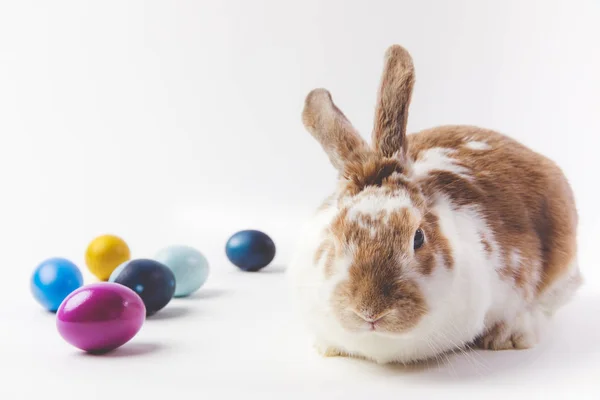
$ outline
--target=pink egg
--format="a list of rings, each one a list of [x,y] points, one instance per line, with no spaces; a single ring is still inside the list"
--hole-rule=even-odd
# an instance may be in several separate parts
[[[103,353],[116,349],[131,340],[140,330],[145,320],[146,310],[143,302],[139,295],[127,287],[116,283],[108,282],[101,282],[86,285],[70,293],[61,304],[57,312],[57,328],[62,338],[75,347],[90,353]]]

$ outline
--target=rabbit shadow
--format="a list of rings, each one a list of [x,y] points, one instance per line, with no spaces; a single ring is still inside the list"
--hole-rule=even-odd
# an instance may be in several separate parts
[[[506,350],[500,351],[474,350],[465,350],[440,356],[436,359],[408,365],[396,364],[379,365],[368,361],[355,359],[354,362],[363,363],[363,369],[378,375],[400,375],[414,374],[416,378],[430,384],[467,381],[474,381],[519,372],[527,375],[527,370],[551,370],[564,369],[567,364],[571,368],[579,363],[584,363],[594,356],[600,360],[600,343],[597,339],[597,333],[600,329],[600,296],[596,295],[579,296],[579,297],[559,311],[550,322],[548,328],[544,331],[537,346],[526,350]]]

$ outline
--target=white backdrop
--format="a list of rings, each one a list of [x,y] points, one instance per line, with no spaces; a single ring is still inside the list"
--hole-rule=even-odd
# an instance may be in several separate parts
[[[299,225],[330,190],[336,176],[324,153],[301,125],[300,114],[306,93],[316,87],[328,87],[337,103],[365,137],[369,137],[384,50],[394,42],[405,46],[413,55],[417,77],[409,121],[410,132],[440,124],[473,124],[496,129],[555,159],[563,167],[574,187],[581,215],[582,268],[588,280],[587,290],[598,294],[597,243],[600,231],[599,185],[597,176],[600,127],[600,3],[596,0],[560,1],[432,1],[265,1],[26,1],[0,2],[0,168],[2,191],[0,213],[1,272],[5,283],[0,294],[0,310],[9,316],[37,313],[28,291],[29,274],[40,260],[55,255],[69,257],[81,265],[86,244],[96,235],[108,232],[125,237],[135,256],[148,256],[166,244],[186,242],[208,254],[214,274],[227,276],[233,269],[224,256],[223,246],[228,236],[239,229],[252,228],[267,231],[279,246],[275,266],[285,267]]]

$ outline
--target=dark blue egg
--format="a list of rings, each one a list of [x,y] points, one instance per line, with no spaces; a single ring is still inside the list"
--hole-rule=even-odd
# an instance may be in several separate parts
[[[226,255],[231,262],[239,268],[245,271],[253,272],[258,271],[268,265],[274,259],[276,251],[275,245],[272,239],[266,234],[260,231],[254,230],[245,230],[236,233],[230,237],[226,244]]]
[[[175,277],[172,271],[165,265],[157,261],[149,259],[135,259],[126,262],[120,266],[113,272],[110,281],[129,287],[139,295],[143,301],[146,308],[146,315],[149,316],[156,313],[167,305],[172,299],[174,295],[176,284]]]

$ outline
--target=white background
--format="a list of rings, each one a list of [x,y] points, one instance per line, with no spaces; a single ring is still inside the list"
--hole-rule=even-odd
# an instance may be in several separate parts
[[[70,398],[223,398],[233,394],[251,398],[507,398],[535,398],[534,392],[555,398],[600,399],[600,275],[597,263],[600,217],[598,180],[600,121],[600,2],[596,0],[561,1],[315,1],[37,1],[1,1],[0,6],[0,272],[0,399],[21,399],[28,395]],[[415,371],[341,359],[323,359],[315,355],[289,314],[283,272],[300,225],[333,186],[335,174],[324,153],[299,123],[304,97],[314,87],[326,87],[362,134],[368,139],[385,48],[396,42],[413,54],[417,77],[409,122],[409,131],[450,123],[474,124],[501,131],[558,161],[574,186],[581,216],[580,239],[582,268],[588,282],[576,300],[561,312],[541,345],[531,351],[471,354]],[[114,232],[127,240],[135,257],[148,257],[164,245],[179,243],[194,245],[210,257],[211,278],[194,298],[174,301],[152,320],[148,320],[137,337],[108,357],[85,356],[59,338],[52,315],[44,312],[31,297],[28,284],[31,271],[44,257],[66,256],[83,267],[84,249],[93,236]],[[275,262],[260,274],[239,273],[224,257],[224,243],[233,232],[249,227],[269,232],[279,247]]]

